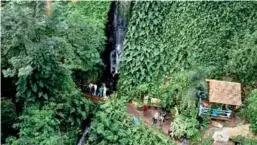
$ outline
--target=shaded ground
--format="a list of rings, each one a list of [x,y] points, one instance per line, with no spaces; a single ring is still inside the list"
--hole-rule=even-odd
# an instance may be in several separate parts
[[[97,102],[102,101],[103,102],[104,101],[103,98],[102,98],[95,96],[89,95],[91,94],[84,93],[84,96],[89,99],[94,103],[99,103]]]
[[[145,116],[143,113],[143,111],[140,111],[136,109],[135,105],[131,103],[127,103],[127,107],[128,113],[138,118],[140,118],[145,121],[146,124],[150,126],[154,123],[152,123],[152,118],[154,114],[158,111],[160,111],[153,108],[149,108],[148,112]],[[161,128],[159,122],[159,120],[157,124],[158,129],[161,129],[167,136],[168,134],[168,129],[170,128],[170,124],[171,120],[169,116],[166,121],[165,119],[163,126]]]

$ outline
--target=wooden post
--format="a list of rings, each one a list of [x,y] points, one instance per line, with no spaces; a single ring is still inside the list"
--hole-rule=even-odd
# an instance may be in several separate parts
[[[46,12],[47,16],[50,16],[51,14],[51,1],[53,0],[46,0]]]
[[[236,106],[234,105],[232,105],[232,118],[236,117],[235,116],[235,110]]]

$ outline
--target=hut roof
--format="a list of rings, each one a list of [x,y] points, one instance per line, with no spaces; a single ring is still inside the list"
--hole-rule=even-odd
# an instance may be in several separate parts
[[[241,84],[239,83],[222,81],[214,80],[207,80],[209,79],[205,80],[208,82],[209,86],[209,102],[221,103],[224,104],[232,105],[236,105],[238,106],[242,104],[241,97]]]

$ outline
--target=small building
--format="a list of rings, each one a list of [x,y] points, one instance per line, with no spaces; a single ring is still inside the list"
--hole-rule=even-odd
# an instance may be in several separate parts
[[[232,118],[234,109],[236,106],[240,106],[242,104],[241,95],[241,84],[239,83],[223,81],[206,79],[209,89],[208,98],[202,100],[200,97],[199,102],[199,115],[206,114],[206,112],[210,112],[211,118],[215,119],[219,119],[228,120]],[[206,102],[208,102],[207,105],[206,104],[205,106]]]

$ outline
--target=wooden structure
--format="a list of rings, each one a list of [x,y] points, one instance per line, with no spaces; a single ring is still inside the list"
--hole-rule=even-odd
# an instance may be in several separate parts
[[[209,103],[206,107],[206,105],[202,105],[201,98],[200,100],[199,111],[199,115],[205,114],[210,111],[211,115],[211,118],[216,119],[229,120],[231,119],[233,114],[233,108],[234,110],[235,106],[239,106],[242,104],[241,97],[241,85],[240,83],[230,82],[215,80],[211,80],[207,79],[206,81],[207,81],[209,88],[209,94],[208,101],[204,101]],[[212,108],[208,107],[209,105],[210,104],[215,104],[213,103],[223,104],[224,106],[228,106],[228,105],[232,106],[232,108],[220,109],[216,108]]]
[[[208,82],[209,88],[209,102],[216,103],[226,104],[235,106],[239,106],[242,104],[241,97],[241,84],[239,83],[222,81],[214,80],[205,80]]]

